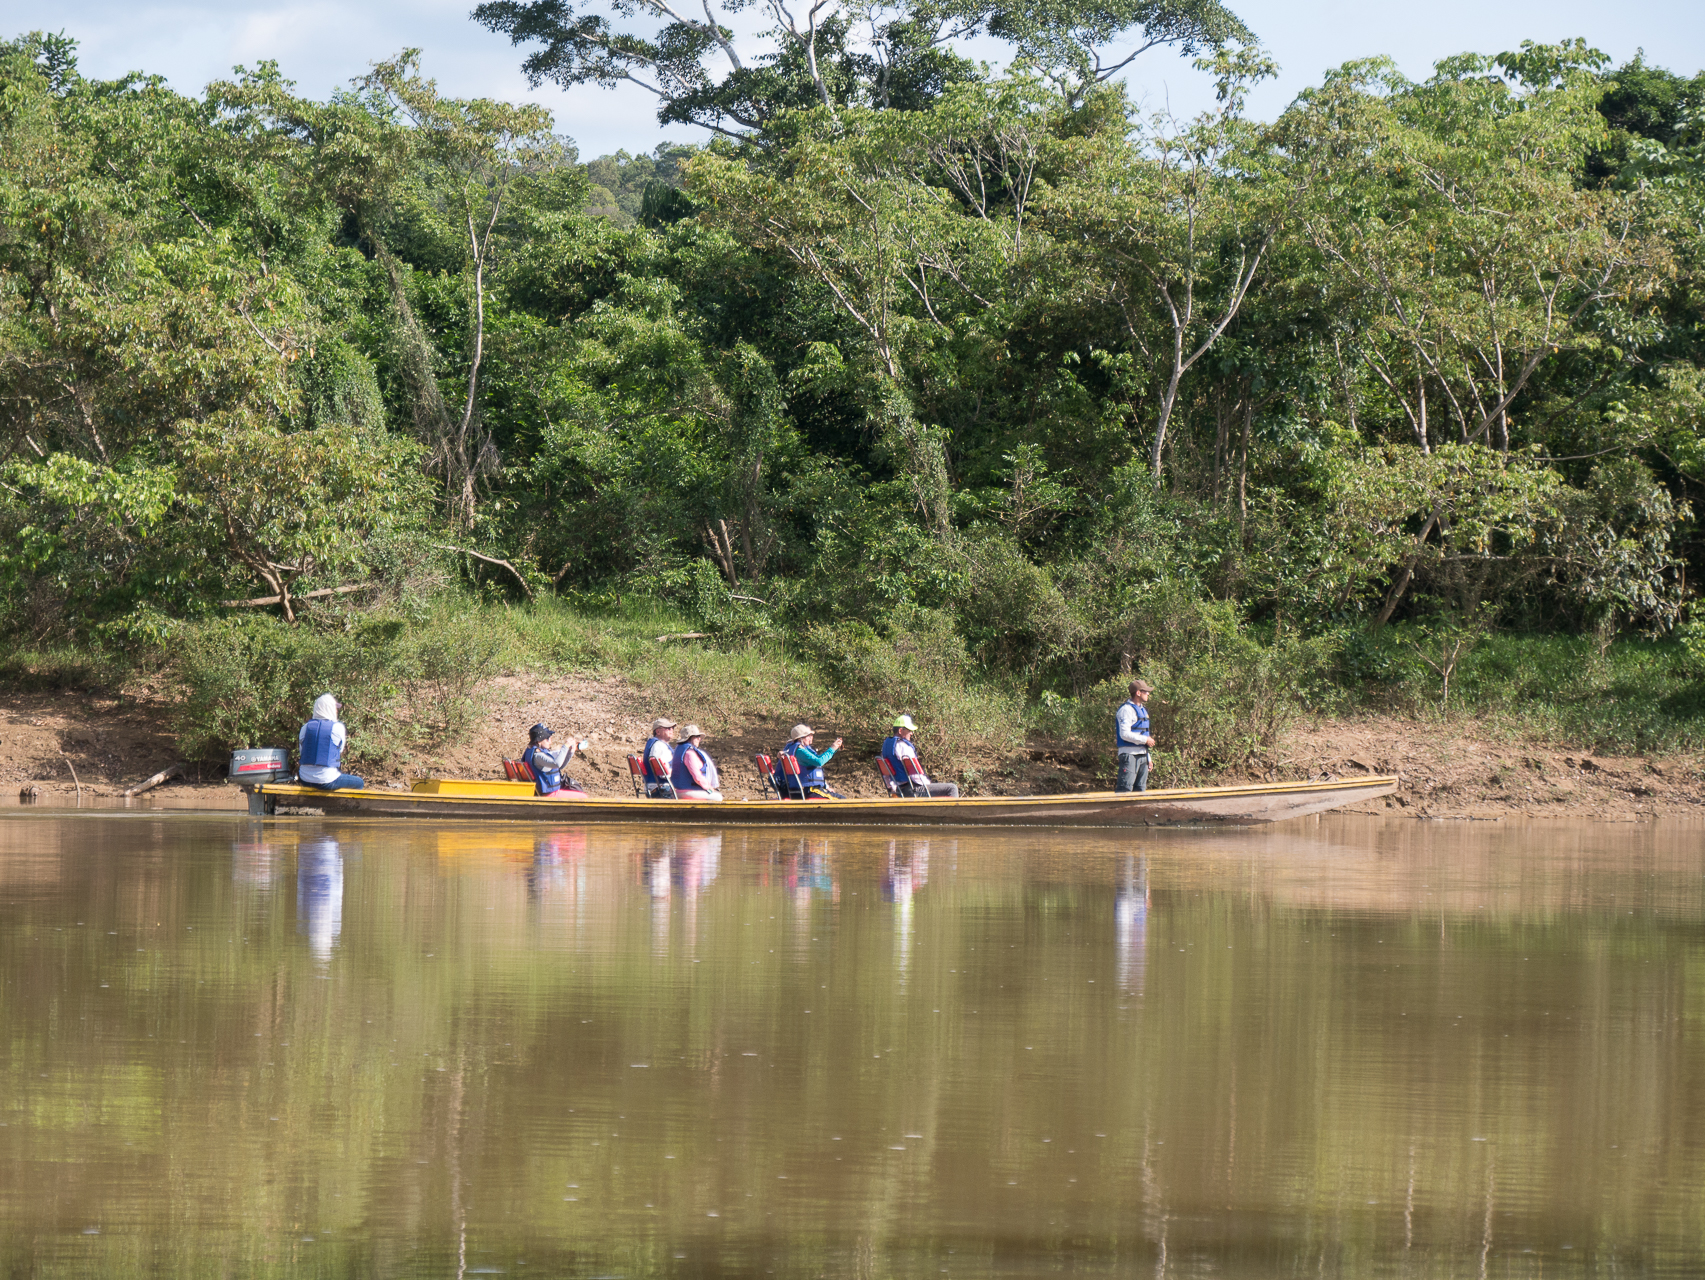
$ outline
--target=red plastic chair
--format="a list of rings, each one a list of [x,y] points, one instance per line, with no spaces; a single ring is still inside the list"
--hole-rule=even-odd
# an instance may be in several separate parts
[[[762,799],[781,798],[774,784],[774,763],[772,757],[763,753],[757,753],[752,757],[760,780]]]
[[[793,798],[802,800],[807,798],[800,767],[796,757],[784,752],[776,759],[782,775],[782,784],[784,791],[781,798]]]
[[[664,771],[654,758],[648,752],[641,760],[644,778],[652,789],[646,793],[651,798],[679,799],[668,773]]]
[[[526,782],[536,783],[536,776],[529,764],[521,761],[515,761],[516,780]]]
[[[514,781],[519,780],[516,769],[516,761],[510,759],[504,758],[501,762],[507,780]]]
[[[877,762],[881,776],[889,793],[895,795],[899,795],[899,785],[892,767],[886,757],[878,756]]]
[[[892,766],[886,757],[878,756],[879,768],[884,781],[891,793],[901,798],[917,798],[920,794],[928,796],[927,790],[922,790],[923,784],[916,780],[922,776],[921,766],[914,760],[907,758],[902,760],[907,776],[905,781],[901,781],[895,774]]]
[[[646,795],[643,782],[645,775],[644,767],[638,755],[630,753],[626,756],[630,769],[631,781],[635,792],[636,798],[643,799]]]
[[[928,781],[919,761],[911,757],[901,757],[901,762],[905,769],[907,776],[907,786],[913,796],[928,796]]]

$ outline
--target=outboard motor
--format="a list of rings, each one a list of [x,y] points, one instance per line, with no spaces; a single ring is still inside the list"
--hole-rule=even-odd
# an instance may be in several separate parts
[[[228,780],[234,783],[267,783],[288,780],[292,775],[289,766],[287,749],[266,748],[233,751],[228,768]]]

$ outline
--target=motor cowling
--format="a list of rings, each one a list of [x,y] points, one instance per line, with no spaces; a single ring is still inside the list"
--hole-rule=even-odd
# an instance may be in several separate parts
[[[235,783],[263,783],[281,781],[291,776],[287,749],[264,748],[233,751],[228,768],[228,780]]]

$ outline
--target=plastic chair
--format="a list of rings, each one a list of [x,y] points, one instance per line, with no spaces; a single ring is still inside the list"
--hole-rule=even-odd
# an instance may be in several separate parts
[[[929,797],[927,776],[924,772],[919,761],[911,757],[900,757],[907,775],[907,787],[912,797]]]
[[[664,798],[673,800],[679,798],[669,775],[662,771],[655,758],[648,754],[642,758],[646,779],[652,789],[648,793],[651,798]]]
[[[642,799],[646,797],[643,781],[645,775],[641,759],[638,755],[629,753],[627,757],[632,782],[636,797]]]
[[[886,758],[879,756],[877,761],[884,783],[891,795],[901,798],[915,798],[917,793],[909,781],[901,782],[895,774],[892,766]]]
[[[519,780],[516,769],[516,761],[510,759],[504,758],[501,762],[507,780],[514,781]]]
[[[515,761],[516,781],[536,783],[537,779],[530,765],[522,761]]]
[[[760,780],[762,799],[781,798],[774,784],[774,763],[771,756],[763,753],[757,753],[752,757]]]
[[[780,798],[791,798],[803,800],[807,798],[800,767],[796,757],[784,752],[777,760],[782,776],[782,785],[785,791]]]

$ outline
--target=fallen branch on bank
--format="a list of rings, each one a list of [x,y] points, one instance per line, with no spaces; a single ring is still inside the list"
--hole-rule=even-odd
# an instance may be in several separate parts
[[[528,600],[533,600],[533,592],[526,579],[518,569],[505,559],[491,557],[464,547],[447,544],[432,544],[435,548],[465,554],[476,560],[505,569],[520,585]]]
[[[127,799],[141,794],[163,783],[172,778],[181,776],[183,772],[183,766],[180,762],[169,766],[153,775],[135,787],[126,790],[124,794]]]
[[[657,642],[662,643],[676,641],[692,640],[710,637],[710,633],[698,632],[687,632],[685,633],[673,633],[662,635],[656,638]]]
[[[80,807],[82,797],[82,790],[80,780],[72,763],[68,755],[63,757],[71,773],[76,788],[77,802]]]
[[[320,589],[300,594],[292,593],[292,600],[311,600],[353,593],[372,588],[376,584],[365,583]],[[283,597],[279,595],[268,596],[242,600],[225,600],[220,602],[222,607],[233,608],[258,607],[283,603]]]

